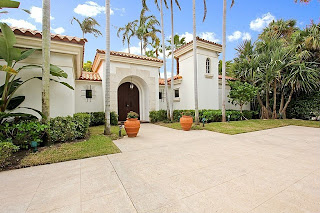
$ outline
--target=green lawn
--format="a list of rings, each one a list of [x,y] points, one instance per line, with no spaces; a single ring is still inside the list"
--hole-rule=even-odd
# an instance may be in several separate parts
[[[77,142],[63,143],[55,145],[48,147],[41,148],[38,153],[31,153],[27,155],[22,159],[20,163],[20,167],[34,166],[37,165],[47,164],[66,161],[104,155],[116,153],[119,153],[120,151],[116,145],[111,141],[119,138],[118,136],[119,126],[112,126],[111,130],[113,135],[107,137],[103,135],[104,126],[98,126],[96,127],[90,127],[90,136],[88,140]],[[122,129],[122,135],[125,135],[125,131],[126,130]]]
[[[224,123],[220,122],[216,122],[205,124],[205,127],[202,127],[202,125],[197,125],[193,124],[192,129],[195,130],[207,130],[231,135],[249,132],[267,129],[285,126],[292,125],[300,126],[313,127],[320,128],[320,122],[318,121],[293,120],[289,119],[285,120],[263,120],[258,119],[258,120],[235,121],[233,121]],[[171,128],[181,130],[180,123],[157,123],[157,124]]]

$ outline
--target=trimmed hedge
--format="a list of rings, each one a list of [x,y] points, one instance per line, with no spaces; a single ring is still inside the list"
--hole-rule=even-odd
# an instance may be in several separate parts
[[[199,115],[200,123],[204,117],[208,123],[213,122],[221,122],[222,118],[222,111],[220,110],[199,110]],[[149,115],[151,123],[160,122],[168,122],[168,120],[166,114],[166,110],[161,110],[157,111],[151,111]],[[232,110],[227,110],[226,112],[227,118],[230,114],[230,121],[234,121],[241,120],[241,115],[240,111]],[[183,112],[189,111],[190,112],[193,119],[195,114],[194,110],[174,110],[173,114],[174,120],[174,122],[179,122],[179,120]],[[243,111],[243,116],[244,116],[248,119],[257,118],[260,114],[254,111]]]
[[[86,114],[89,114],[90,116],[90,126],[96,126],[103,125],[105,122],[105,113],[103,112],[90,112]],[[111,112],[110,115],[110,121],[111,125],[115,126],[118,125],[118,116],[115,112]]]
[[[86,137],[88,133],[90,122],[90,115],[86,113],[76,113],[73,117],[69,116],[65,117],[58,117],[50,119],[49,126],[49,132],[51,139],[53,143],[57,142],[61,142],[72,141],[76,139],[81,139]]]

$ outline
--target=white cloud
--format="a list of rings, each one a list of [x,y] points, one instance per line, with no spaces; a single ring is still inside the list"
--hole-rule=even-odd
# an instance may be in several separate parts
[[[231,35],[227,36],[228,40],[228,41],[232,42],[240,39],[241,37],[242,39],[243,40],[250,40],[251,38],[251,37],[250,33],[244,32],[236,31]]]
[[[233,32],[233,34],[228,36],[227,35],[228,40],[232,42],[233,41],[237,40],[241,38],[242,34],[240,31],[237,31]]]
[[[1,19],[0,22],[4,22],[12,26],[13,27],[24,28],[34,30],[36,30],[36,26],[24,20],[20,19],[20,20],[9,18],[7,19]]]
[[[42,23],[42,8],[34,6],[32,6],[30,10],[30,17],[34,19],[36,21],[34,22],[41,23]],[[51,16],[50,15],[50,19],[52,20],[55,18]]]
[[[216,34],[213,32],[202,32],[198,33],[198,35],[199,37],[204,39],[207,40],[214,42],[220,42],[220,40],[216,38]],[[193,40],[193,34],[188,32],[183,33],[185,34],[180,35],[180,37],[185,37],[185,40],[187,43]]]
[[[130,53],[132,54],[141,55],[141,46],[140,48],[141,42],[139,42],[137,46],[130,46]],[[128,51],[129,53],[128,48],[124,48],[126,49],[121,50],[121,52],[127,52],[128,54]],[[151,49],[147,47],[146,50],[148,51]]]
[[[242,40],[251,40],[251,36],[250,33],[248,33],[246,32],[242,34]]]
[[[52,30],[53,32],[57,34],[61,34],[65,32],[65,29],[63,27],[59,27],[54,29],[53,27]]]
[[[83,4],[79,4],[74,10],[74,12],[80,15],[87,17],[93,17],[98,15],[103,12],[104,14],[105,12],[105,7],[100,5],[95,2],[91,1],[88,1]],[[113,15],[114,13],[114,12],[111,8],[110,10],[110,14]]]
[[[255,31],[262,31],[267,25],[268,27],[268,24],[274,20],[275,20],[275,16],[273,16],[269,11],[266,15],[265,13],[261,18],[257,18],[257,19],[251,21],[250,24],[250,29],[251,29]]]

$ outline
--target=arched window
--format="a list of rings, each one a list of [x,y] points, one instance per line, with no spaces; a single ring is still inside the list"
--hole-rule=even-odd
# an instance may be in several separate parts
[[[210,71],[210,60],[208,57],[206,60],[206,73],[208,73],[209,75]]]

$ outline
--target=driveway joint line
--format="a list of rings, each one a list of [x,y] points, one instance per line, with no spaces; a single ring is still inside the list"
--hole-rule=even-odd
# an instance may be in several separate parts
[[[135,205],[134,204],[134,203],[127,191],[122,181],[121,180],[119,175],[111,161],[108,156],[107,157],[115,172],[121,184],[127,195],[130,200],[130,201],[132,204],[136,212],[138,212],[138,211]]]

